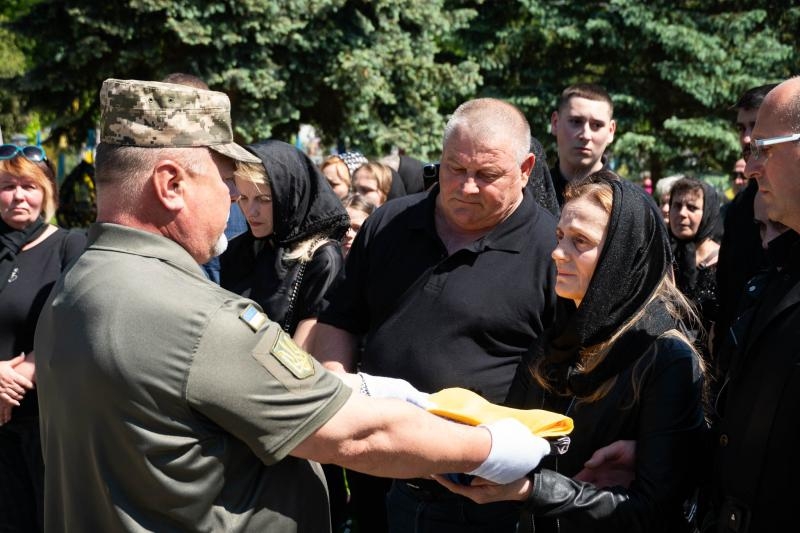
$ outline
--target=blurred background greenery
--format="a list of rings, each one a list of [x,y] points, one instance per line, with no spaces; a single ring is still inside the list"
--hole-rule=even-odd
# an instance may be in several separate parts
[[[268,137],[295,139],[302,123],[312,125],[323,148],[357,149],[370,156],[382,156],[394,147],[421,159],[437,159],[444,121],[460,102],[475,96],[495,96],[513,101],[524,111],[549,154],[555,154],[554,140],[549,133],[549,118],[561,89],[574,82],[596,82],[606,86],[614,100],[619,133],[610,148],[614,168],[634,180],[646,169],[655,179],[677,172],[726,177],[739,153],[731,106],[745,89],[800,73],[796,45],[800,27],[800,8],[794,2],[706,0],[681,1],[639,0],[574,1],[570,0],[123,0],[4,0],[0,9],[0,126],[5,134],[26,133],[32,142],[37,133],[50,151],[64,152],[73,162],[80,158],[98,118],[98,89],[105,78],[159,79],[176,70],[196,75],[231,98],[237,137],[246,142]]]

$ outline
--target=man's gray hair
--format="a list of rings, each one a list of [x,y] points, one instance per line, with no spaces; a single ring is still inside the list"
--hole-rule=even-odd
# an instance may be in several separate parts
[[[95,181],[100,195],[105,189],[113,189],[113,194],[127,200],[134,201],[139,198],[146,183],[158,161],[162,159],[171,159],[191,172],[201,173],[205,171],[203,159],[197,157],[199,151],[207,151],[207,147],[169,148],[151,148],[135,146],[114,145],[105,143],[101,143],[97,146],[95,158]]]
[[[481,139],[489,139],[502,136],[509,140],[517,161],[520,165],[531,151],[531,137],[530,126],[524,114],[514,105],[502,100],[491,98],[480,98],[467,101],[459,106],[452,115],[446,124],[443,137],[443,148],[447,143],[454,132],[462,127],[467,128]]]

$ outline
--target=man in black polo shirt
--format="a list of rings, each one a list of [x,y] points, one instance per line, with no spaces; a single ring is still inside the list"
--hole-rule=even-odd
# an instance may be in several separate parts
[[[563,205],[564,200],[563,195],[567,183],[584,177],[603,168],[607,164],[604,155],[607,146],[613,141],[617,123],[613,118],[613,103],[607,92],[601,85],[582,83],[567,87],[560,96],[556,110],[551,114],[551,132],[557,139],[558,159],[552,170],[552,175],[559,205]]]
[[[309,347],[313,354],[334,354],[336,359],[324,361],[331,368],[354,369],[358,364],[364,372],[406,379],[421,390],[429,392],[456,386],[472,389],[494,403],[503,403],[516,369],[531,345],[553,321],[555,303],[554,270],[550,255],[555,246],[555,218],[537,204],[525,186],[534,164],[529,126],[523,114],[511,104],[490,98],[468,101],[457,109],[445,127],[439,182],[429,193],[420,193],[388,202],[366,220],[349,254],[344,284],[331,297],[330,308],[320,316]],[[514,531],[517,515],[513,505],[504,503],[481,506],[441,490],[434,482],[415,481],[395,481],[389,497],[389,520],[393,531],[409,531],[417,514],[423,530],[460,531]],[[359,337],[366,339],[360,359],[356,348]],[[355,486],[354,500],[367,496]]]

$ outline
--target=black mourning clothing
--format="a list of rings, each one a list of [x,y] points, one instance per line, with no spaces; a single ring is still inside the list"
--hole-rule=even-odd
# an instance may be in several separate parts
[[[549,257],[555,245],[555,219],[536,204],[527,189],[520,205],[515,212],[483,238],[449,256],[435,229],[434,210],[438,185],[429,191],[388,202],[368,218],[355,240],[347,260],[345,281],[331,296],[331,306],[319,316],[318,320],[367,338],[361,367],[367,372],[406,379],[421,390],[430,391],[456,386],[472,389],[496,404],[504,401],[516,367],[553,318],[554,302],[554,267]]]

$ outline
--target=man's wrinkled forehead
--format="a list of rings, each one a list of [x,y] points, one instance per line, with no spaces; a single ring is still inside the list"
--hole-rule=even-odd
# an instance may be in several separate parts
[[[455,129],[443,147],[442,160],[461,161],[467,161],[479,159],[487,162],[502,159],[512,152],[513,141],[506,130],[499,128],[485,128],[477,127],[473,128],[463,125]]]

